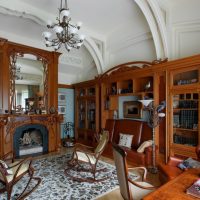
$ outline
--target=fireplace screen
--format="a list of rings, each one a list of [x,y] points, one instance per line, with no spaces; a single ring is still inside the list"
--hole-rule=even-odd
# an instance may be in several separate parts
[[[25,131],[22,136],[19,140],[19,154],[20,156],[28,154],[39,153],[43,152],[43,147],[42,134],[40,130],[36,129],[29,129]]]
[[[32,124],[32,125],[23,126],[16,129],[16,131],[14,135],[14,146],[16,157],[24,156],[27,155],[32,155],[42,153],[47,153],[48,151],[48,132],[47,130],[44,126],[36,124]]]

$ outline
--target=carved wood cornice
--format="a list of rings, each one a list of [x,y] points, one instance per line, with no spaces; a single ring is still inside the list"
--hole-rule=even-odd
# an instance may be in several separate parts
[[[102,80],[107,78],[111,76],[117,75],[123,73],[121,72],[126,72],[135,70],[140,69],[151,67],[155,65],[163,63],[168,61],[168,59],[167,58],[163,59],[155,60],[151,62],[144,61],[140,61],[130,62],[118,65],[108,70],[104,73],[101,75],[95,78],[101,80]]]
[[[0,38],[0,46],[3,46],[8,40],[4,38]]]
[[[7,124],[8,118],[4,116],[0,116],[0,127],[5,126]]]

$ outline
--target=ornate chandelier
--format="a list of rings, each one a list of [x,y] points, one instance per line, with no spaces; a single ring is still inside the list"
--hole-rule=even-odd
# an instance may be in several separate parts
[[[83,23],[79,22],[76,25],[71,22],[70,13],[67,3],[67,0],[61,0],[59,11],[59,17],[55,18],[58,22],[57,23],[53,23],[49,21],[47,24],[47,27],[55,32],[54,35],[55,36],[56,34],[57,38],[51,39],[52,33],[47,31],[42,34],[45,40],[45,43],[47,47],[54,47],[54,50],[57,51],[62,45],[63,44],[68,51],[70,51],[72,47],[73,48],[79,49],[83,43],[85,36],[83,35],[78,35],[77,33]]]

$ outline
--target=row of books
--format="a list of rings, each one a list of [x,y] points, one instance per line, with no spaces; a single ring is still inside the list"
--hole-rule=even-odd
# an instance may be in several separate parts
[[[182,100],[184,101],[179,101],[179,108],[198,108],[198,101],[192,100]]]
[[[197,146],[197,141],[198,141],[196,137],[188,137],[180,135],[179,135],[175,133],[174,136],[174,143],[178,144],[182,144],[192,146]]]
[[[189,129],[194,129],[198,123],[198,111],[196,110],[181,110],[180,112],[173,115],[173,119],[174,127]]]

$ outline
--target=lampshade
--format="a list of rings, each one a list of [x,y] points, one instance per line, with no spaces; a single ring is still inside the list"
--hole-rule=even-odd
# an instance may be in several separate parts
[[[146,100],[137,100],[140,102],[146,107],[153,101],[153,99],[150,99]]]

